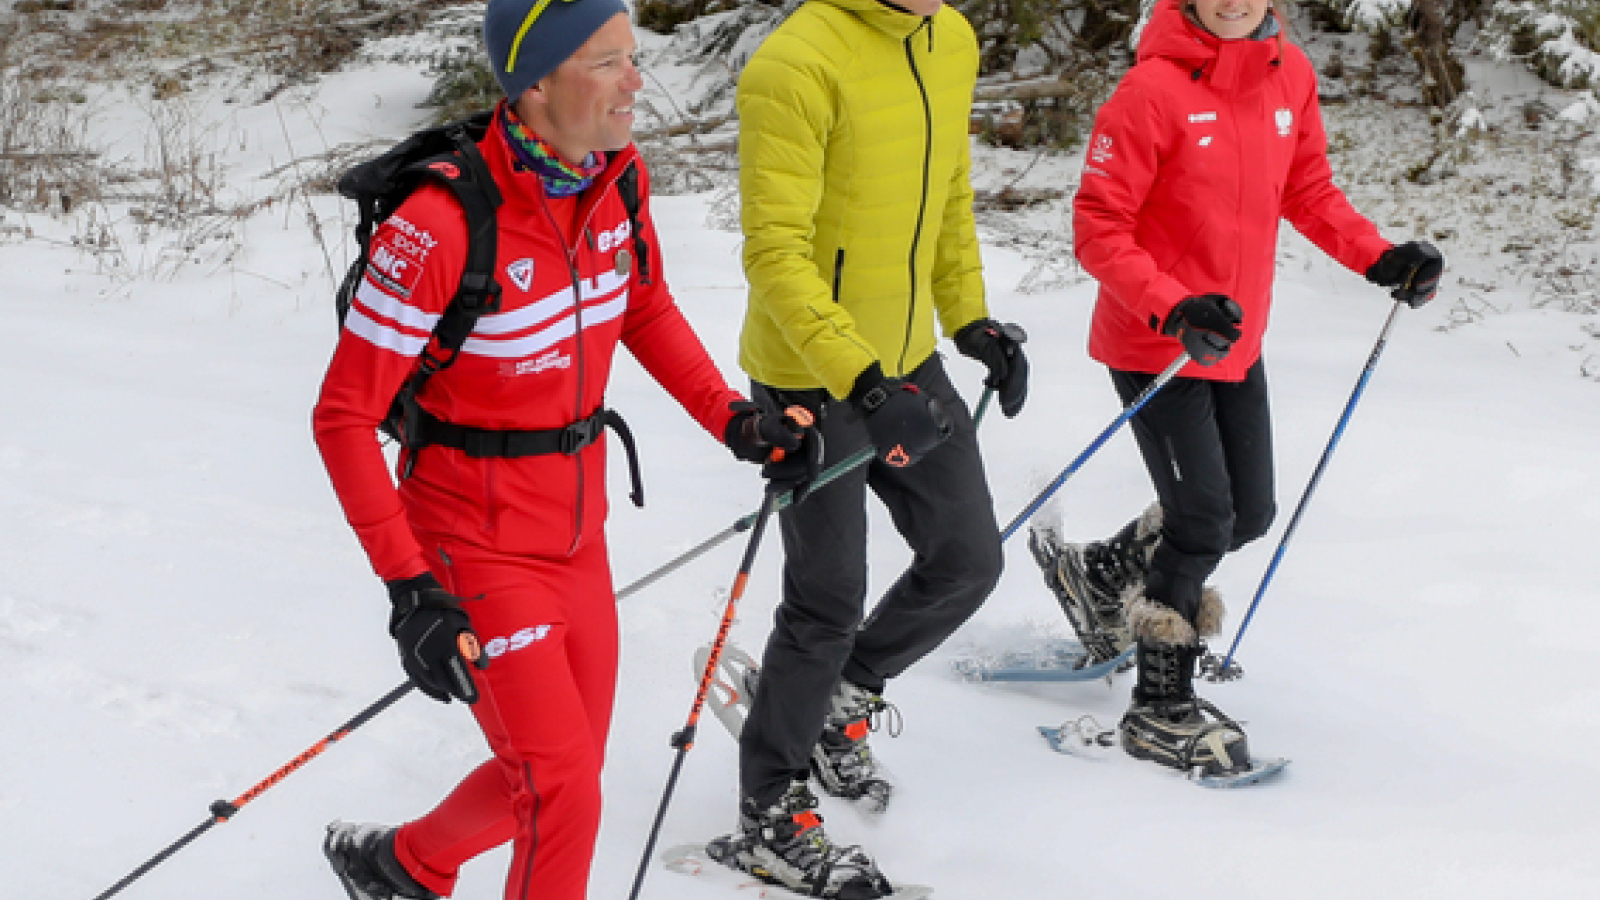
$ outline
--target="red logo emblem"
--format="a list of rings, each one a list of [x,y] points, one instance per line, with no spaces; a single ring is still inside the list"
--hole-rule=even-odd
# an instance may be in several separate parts
[[[429,168],[439,173],[446,178],[452,180],[459,179],[461,173],[459,167],[452,163],[445,161],[441,161],[430,164]]]

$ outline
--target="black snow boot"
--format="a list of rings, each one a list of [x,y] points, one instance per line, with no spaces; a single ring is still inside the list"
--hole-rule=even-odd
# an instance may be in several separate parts
[[[1132,756],[1188,772],[1198,770],[1201,775],[1233,774],[1251,769],[1246,737],[1241,726],[1212,705],[1194,694],[1192,682],[1195,661],[1201,649],[1196,645],[1178,645],[1139,637],[1136,654],[1138,673],[1131,703],[1119,726],[1121,747]]]
[[[842,900],[873,900],[890,895],[893,889],[869,856],[857,846],[841,847],[832,843],[822,828],[822,818],[815,813],[817,799],[803,781],[797,781],[773,804],[763,808],[748,797],[740,801],[740,829],[734,836],[713,841],[706,849],[714,859],[771,883],[806,896]]]
[[[886,715],[890,723],[890,736],[897,734],[898,711],[878,694],[841,679],[829,701],[829,709],[821,736],[812,751],[810,767],[822,789],[830,795],[852,800],[866,800],[872,811],[881,812],[886,809],[892,792],[892,785],[882,774],[867,742],[868,734],[877,728],[878,716]]]
[[[1065,543],[1055,526],[1039,525],[1030,529],[1029,546],[1049,588],[1056,597],[1078,637],[1096,663],[1108,661],[1124,652],[1133,640],[1124,608],[1124,596],[1141,591],[1161,531],[1161,507],[1153,503],[1145,512],[1107,540],[1085,544]]]
[[[351,900],[439,900],[439,896],[416,882],[397,860],[394,850],[394,837],[397,830],[377,825],[334,822],[329,825],[324,843],[324,853]]]

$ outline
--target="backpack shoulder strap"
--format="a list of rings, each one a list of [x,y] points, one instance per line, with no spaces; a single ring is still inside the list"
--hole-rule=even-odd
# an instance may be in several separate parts
[[[647,285],[651,283],[649,248],[641,227],[639,216],[641,205],[638,182],[639,178],[635,160],[630,160],[616,182],[619,193],[628,215],[637,265],[638,279],[640,284]]]
[[[435,329],[440,348],[449,356],[436,362],[442,367],[451,363],[482,314],[499,311],[501,290],[494,276],[498,234],[497,211],[503,199],[476,144],[487,121],[486,115],[481,114],[452,126],[449,134],[456,147],[450,152],[424,161],[416,167],[448,188],[463,210],[467,225],[467,256],[459,285]]]

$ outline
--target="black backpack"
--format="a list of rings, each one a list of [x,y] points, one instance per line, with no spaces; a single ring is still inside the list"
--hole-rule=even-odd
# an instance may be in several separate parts
[[[415,400],[430,377],[453,363],[481,315],[499,311],[501,289],[494,276],[497,250],[497,208],[504,202],[477,147],[492,121],[493,111],[484,111],[456,122],[418,131],[382,154],[347,170],[336,184],[340,194],[358,204],[359,219],[354,232],[359,250],[336,293],[336,307],[341,327],[370,261],[370,242],[374,229],[397,209],[425,179],[432,179],[449,189],[464,211],[468,230],[467,258],[459,285],[432,333],[436,339],[419,356],[417,367],[393,401],[379,431],[410,449],[426,445],[419,419],[425,414]],[[650,284],[648,249],[639,226],[638,172],[631,161],[616,183],[630,221],[639,284]]]

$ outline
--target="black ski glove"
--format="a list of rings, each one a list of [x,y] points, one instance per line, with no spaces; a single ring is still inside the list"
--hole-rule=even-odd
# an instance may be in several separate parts
[[[914,383],[900,378],[885,377],[878,362],[874,362],[859,375],[848,400],[863,416],[866,429],[880,461],[895,467],[905,467],[915,464],[953,433],[953,423],[941,403]]]
[[[1176,337],[1188,352],[1193,361],[1202,366],[1211,366],[1225,358],[1231,349],[1232,344],[1242,335],[1238,327],[1244,315],[1236,302],[1223,294],[1210,293],[1184,298],[1173,308],[1160,328],[1162,334]]]
[[[1413,241],[1391,247],[1364,273],[1368,281],[1381,286],[1393,288],[1390,295],[1394,300],[1404,302],[1413,308],[1418,308],[1433,298],[1437,291],[1444,266],[1442,254],[1430,243]]]
[[[448,593],[430,572],[418,576],[386,582],[393,606],[389,629],[397,644],[404,669],[417,689],[437,700],[448,703],[452,697],[473,705],[480,697],[467,667],[468,662],[487,669],[488,659],[482,653],[468,617],[457,598]]]
[[[820,473],[823,447],[821,435],[815,427],[815,415],[803,406],[791,406],[780,416],[763,411],[752,401],[735,401],[730,407],[734,412],[725,429],[724,439],[736,457],[744,461],[763,464],[762,474],[774,491],[793,492],[792,503],[801,502]]]
[[[1014,418],[1023,407],[1027,394],[1029,367],[1021,346],[1027,339],[1026,333],[1018,324],[1004,324],[985,318],[970,323],[958,331],[953,339],[961,353],[984,364],[989,373],[984,382],[986,387],[996,390],[1003,414],[1008,418]]]

